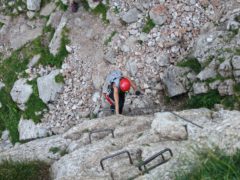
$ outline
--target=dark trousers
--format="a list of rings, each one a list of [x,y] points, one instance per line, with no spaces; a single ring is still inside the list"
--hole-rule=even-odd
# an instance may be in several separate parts
[[[125,93],[121,91],[119,91],[119,114],[122,114],[125,100]],[[115,101],[114,98],[114,93],[113,89],[111,89],[111,94],[110,92],[109,96],[113,101]],[[110,108],[113,113],[115,110],[115,105],[111,105],[111,106]]]

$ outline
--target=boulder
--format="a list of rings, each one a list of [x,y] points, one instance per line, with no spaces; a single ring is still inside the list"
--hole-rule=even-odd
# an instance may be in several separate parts
[[[182,123],[177,121],[177,117],[172,114],[169,112],[164,112],[162,113],[157,113],[156,112],[155,117],[151,125],[151,130],[161,138],[161,139],[166,140],[186,140],[188,136],[187,129]]]
[[[229,59],[227,60],[226,60],[222,63],[219,65],[218,71],[221,76],[226,78],[227,77],[231,77],[232,75],[232,67]]]
[[[9,139],[9,131],[7,130],[3,131],[2,134],[1,138],[4,142],[5,141]]]
[[[234,56],[232,59],[232,65],[234,70],[240,70],[240,56]]]
[[[206,83],[196,82],[198,83],[194,83],[193,86],[193,91],[195,95],[205,93],[209,92],[208,91],[208,87]]]
[[[190,71],[188,68],[177,67],[175,66],[169,66],[165,71],[163,75],[162,80],[167,89],[168,95],[171,97],[186,93],[188,91],[187,88],[188,80],[185,75]]]
[[[235,79],[237,83],[240,83],[240,70],[235,70],[234,72],[233,70],[233,74]]]
[[[163,5],[157,5],[155,6],[151,9],[149,13],[150,17],[154,22],[154,23],[158,25],[162,25],[166,22],[167,18],[167,8]]]
[[[227,79],[229,80],[225,80],[225,81],[220,83],[218,87],[219,94],[222,96],[229,95],[233,95],[234,93],[233,86],[234,88],[235,82],[231,79]]]
[[[37,79],[37,83],[39,94],[40,100],[41,98],[44,103],[47,103],[51,101],[54,101],[57,94],[58,92],[59,94],[62,90],[63,84],[59,83],[56,83],[55,78],[60,72],[59,70],[54,70],[49,74],[45,76],[40,77]]]
[[[14,162],[23,161],[43,161],[47,163],[52,163],[57,160],[61,158],[60,152],[65,150],[70,143],[70,140],[65,139],[60,136],[53,136],[47,138],[39,139],[23,144],[19,145],[0,153],[0,162],[10,160]],[[55,153],[54,153],[50,150],[53,148],[58,149],[59,151]]]
[[[217,74],[217,71],[216,70],[219,64],[219,62],[215,60],[213,60],[208,66],[197,75],[197,78],[202,81],[206,80],[210,78],[215,78]]]
[[[57,28],[51,41],[49,45],[49,49],[51,53],[51,54],[55,55],[57,54],[61,44],[62,35],[62,31],[65,26],[67,22],[67,20],[66,16],[63,15],[59,24]]]
[[[41,16],[48,16],[55,10],[56,6],[54,2],[50,2],[52,3],[48,3],[45,7],[44,6],[40,13]]]
[[[21,119],[18,125],[19,137],[20,140],[28,140],[32,139],[41,138],[48,136],[52,134],[51,131],[50,131],[43,127],[42,128],[40,124],[36,124],[31,120],[27,120]]]
[[[129,73],[130,71],[131,76],[135,76],[138,71],[137,63],[133,60],[135,59],[129,59],[126,65],[126,69],[127,69]]]
[[[159,66],[164,67],[165,67],[169,66],[170,62],[169,61],[169,56],[166,54],[158,54],[156,57],[156,62],[157,62]]]
[[[32,68],[33,66],[37,64],[41,57],[41,54],[37,54],[39,55],[34,55],[32,59],[30,61],[28,65],[28,68]]]
[[[211,90],[215,90],[219,88],[218,87],[221,82],[220,80],[217,80],[211,83],[209,83],[209,86]]]
[[[20,79],[15,82],[13,87],[10,93],[11,96],[14,102],[15,102],[19,105],[22,105],[27,102],[29,98],[33,92],[32,86],[28,84],[27,83],[27,79]]]
[[[27,0],[27,6],[28,10],[35,11],[36,11],[40,10],[41,0]]]
[[[140,13],[140,11],[135,8],[134,8],[132,9],[131,9],[122,15],[121,18],[124,22],[128,23],[128,24],[136,22],[138,20],[138,16]]]

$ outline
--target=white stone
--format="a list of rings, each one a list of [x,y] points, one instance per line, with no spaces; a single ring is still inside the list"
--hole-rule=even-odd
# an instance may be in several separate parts
[[[39,97],[41,98],[44,103],[48,103],[50,101],[54,101],[57,94],[58,92],[59,94],[62,90],[63,84],[59,83],[56,83],[55,78],[59,73],[59,70],[54,70],[49,74],[45,76],[41,77],[40,76],[37,80],[38,89],[39,93]]]
[[[18,125],[19,137],[20,140],[24,140],[40,138],[48,136],[52,134],[51,131],[47,130],[48,129],[41,127],[38,123],[37,125],[31,120],[27,120],[21,119]]]
[[[27,6],[28,10],[35,11],[36,11],[40,10],[41,0],[27,0]]]
[[[54,11],[56,7],[55,3],[52,2],[48,4],[44,7],[43,8],[40,13],[41,16],[48,16]]]
[[[26,103],[33,92],[32,86],[28,84],[27,85],[27,80],[25,79],[20,79],[15,82],[13,87],[10,93],[13,100],[15,102],[21,105],[22,104]]]
[[[28,68],[32,68],[33,66],[37,64],[41,57],[41,54],[37,54],[39,55],[34,55],[34,56],[30,61],[28,65]]]

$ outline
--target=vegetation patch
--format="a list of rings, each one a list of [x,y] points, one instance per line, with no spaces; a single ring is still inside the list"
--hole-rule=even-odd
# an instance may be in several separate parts
[[[228,155],[218,149],[216,150],[210,150],[200,153],[199,154],[199,162],[198,164],[194,164],[190,171],[191,172],[182,171],[177,173],[176,178],[176,180],[210,180],[214,179],[215,180],[220,179],[225,180],[240,179],[240,150],[238,150],[235,154],[231,155]]]
[[[31,85],[32,85],[33,91],[33,93],[30,97],[27,103],[25,104],[27,108],[23,113],[23,117],[26,119],[31,119],[36,123],[40,122],[41,119],[43,115],[43,110],[48,108],[44,102],[39,98],[39,94],[37,86],[37,82],[38,81],[34,80],[30,82],[27,83]]]
[[[146,22],[146,23],[143,28],[142,31],[146,33],[149,33],[151,30],[152,29],[155,27],[155,24],[152,19],[148,16]]]
[[[58,83],[64,83],[64,78],[62,74],[57,74],[59,75],[55,76],[55,81]]]
[[[39,63],[45,66],[49,65],[53,67],[54,66],[60,68],[64,60],[68,53],[65,47],[69,42],[67,35],[68,30],[65,28],[63,31],[63,35],[61,41],[61,45],[58,53],[55,57],[50,53],[48,47],[45,43],[44,38],[46,32],[53,32],[51,27],[47,27],[43,32],[43,36],[39,37],[30,43],[12,53],[12,55],[8,58],[3,60],[3,59],[0,55],[0,77],[1,81],[5,84],[5,87],[1,90],[0,95],[0,101],[2,104],[2,108],[0,108],[0,132],[6,129],[10,130],[10,137],[12,142],[14,143],[19,141],[18,127],[18,123],[22,115],[25,118],[34,120],[34,122],[39,122],[42,117],[42,113],[44,109],[47,109],[46,105],[42,101],[39,97],[38,92],[36,80],[29,82],[33,87],[33,93],[26,104],[27,108],[25,112],[20,110],[17,106],[15,102],[13,102],[10,93],[15,81],[22,77],[27,77],[27,74],[23,72],[27,69],[27,66],[30,60],[35,54],[40,54],[41,56]]]
[[[90,7],[87,0],[82,0],[81,3],[83,7],[86,11],[89,11]]]
[[[3,27],[4,23],[0,22],[0,29]]]
[[[43,162],[38,161],[24,162],[16,162],[6,161],[0,164],[0,179],[3,180],[50,180],[50,174],[49,170],[50,166],[47,164]]]
[[[60,0],[58,0],[56,3],[56,4],[59,8],[60,9],[63,11],[67,11],[68,7],[68,5],[62,4],[64,3]]]
[[[214,104],[219,104],[221,102],[222,98],[219,94],[220,93],[216,90],[212,90],[207,93],[193,96],[189,99],[188,98],[187,104],[187,108],[198,108],[205,107],[210,109],[214,107]]]
[[[107,44],[111,42],[113,37],[117,34],[117,31],[113,31],[109,37],[105,40],[104,45],[109,45]]]
[[[197,58],[192,57],[188,57],[190,58],[187,58],[182,61],[177,63],[177,66],[184,67],[189,67],[191,69],[197,74],[202,70],[201,64],[198,62]]]
[[[103,22],[108,23],[109,23],[109,20],[107,20],[107,12],[109,8],[109,6],[104,4],[101,2],[93,9],[92,10],[93,14],[98,15],[100,15],[103,21]]]
[[[66,149],[63,150],[58,147],[51,147],[49,150],[49,152],[52,152],[54,154],[58,153],[62,156],[67,155],[65,154],[69,154],[68,153]]]

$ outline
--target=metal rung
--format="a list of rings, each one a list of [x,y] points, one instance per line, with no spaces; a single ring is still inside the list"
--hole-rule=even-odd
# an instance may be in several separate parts
[[[172,153],[171,149],[167,148],[163,150],[147,159],[140,164],[139,163],[138,168],[140,171],[144,171],[142,170],[142,166],[144,166],[146,172],[147,171],[153,169],[160,165],[165,163],[171,159],[165,159],[164,154],[165,152],[169,152],[171,156],[172,157],[173,157],[173,153]],[[160,156],[161,156],[163,161],[162,161],[159,163],[151,167],[147,170],[146,167],[147,164],[152,161],[157,157]]]
[[[113,139],[114,137],[114,129],[101,129],[99,130],[94,130],[89,132],[89,142],[91,143],[92,142],[91,137],[92,134],[95,133],[106,132],[110,131],[112,135]]]
[[[129,151],[125,150],[126,151],[122,151],[118,153],[108,156],[105,157],[101,159],[100,164],[102,168],[102,170],[104,170],[103,161],[107,159],[112,158],[119,155],[126,153],[127,153],[127,154],[129,158],[130,164],[133,164],[133,162],[130,154]]]

